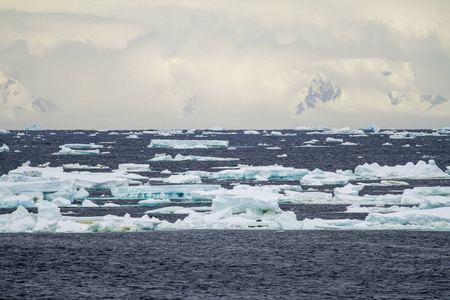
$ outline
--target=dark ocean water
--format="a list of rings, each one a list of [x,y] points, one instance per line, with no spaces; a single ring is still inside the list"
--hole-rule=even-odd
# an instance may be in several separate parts
[[[175,231],[167,232],[87,234],[1,234],[0,239],[2,277],[0,281],[1,299],[8,299],[219,299],[448,299],[450,295],[450,235],[444,232],[368,231]]]
[[[450,299],[450,234],[445,232],[386,231],[226,231],[196,230],[134,233],[70,234],[0,234],[0,299],[270,299]],[[413,140],[391,140],[385,135],[373,135],[366,137],[332,136],[360,144],[346,147],[325,142],[327,135],[313,135],[295,131],[282,131],[298,135],[278,137],[235,134],[198,137],[198,139],[225,139],[238,149],[179,150],[146,148],[152,138],[171,139],[196,139],[193,135],[185,135],[166,137],[145,134],[136,139],[126,139],[127,134],[111,135],[103,131],[93,137],[89,136],[95,131],[55,131],[27,132],[18,139],[16,130],[0,136],[0,144],[6,143],[12,152],[0,154],[0,176],[28,161],[34,166],[48,162],[54,167],[69,163],[108,165],[113,170],[121,163],[145,163],[157,153],[227,157],[238,157],[240,161],[220,162],[150,162],[153,172],[145,175],[151,177],[161,177],[160,171],[168,169],[175,173],[190,170],[218,171],[217,167],[234,166],[238,164],[261,165],[279,164],[292,167],[333,171],[340,169],[352,169],[365,162],[393,165],[432,159],[443,169],[450,164],[450,137],[418,137]],[[364,219],[365,214],[346,214],[344,205],[280,205],[285,210],[294,210],[299,220],[306,218],[351,218]],[[75,216],[122,215],[129,213],[135,217],[154,207],[122,206],[103,208],[62,208],[62,213],[70,213]],[[52,155],[65,143],[102,143],[110,154],[73,156],[69,155]],[[362,194],[401,193],[404,187],[364,187]],[[449,180],[408,180],[411,186],[450,186]],[[318,138],[320,147],[309,148],[301,147],[302,142]],[[157,215],[158,218],[174,221],[184,215]],[[108,191],[90,191],[91,197],[108,196]],[[203,181],[229,187],[232,181]],[[269,182],[263,184],[288,184],[299,185],[299,181]],[[209,204],[174,203],[173,205],[196,206]],[[0,209],[0,214],[9,213],[15,209]],[[280,150],[268,150],[267,146],[280,146]],[[132,200],[122,200],[119,204],[134,204]],[[322,187],[318,189],[331,192],[334,187]],[[287,154],[287,158],[276,158],[280,154]],[[95,199],[98,204],[110,201]],[[393,146],[380,146],[389,141]],[[240,182],[254,185],[251,181]]]

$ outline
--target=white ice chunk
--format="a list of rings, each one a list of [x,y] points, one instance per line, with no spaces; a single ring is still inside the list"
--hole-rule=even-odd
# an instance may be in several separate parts
[[[82,203],[81,206],[84,207],[97,207],[99,206],[95,203],[89,200],[85,199]]]
[[[373,131],[375,133],[379,133],[381,129],[380,128],[380,127],[375,124],[371,124],[367,126],[362,129],[368,131]]]
[[[84,144],[74,143],[76,144],[65,144],[58,147],[63,148],[80,149],[96,149],[103,148],[103,145],[98,145],[94,143]]]
[[[224,148],[228,147],[229,141],[221,140],[170,140],[156,139],[152,139],[150,145],[147,147],[154,148],[163,148],[186,149],[196,149],[217,148]]]
[[[450,223],[450,207],[441,207],[439,208],[420,210],[408,210],[385,214],[375,213],[369,213],[365,220],[370,223],[388,224],[409,225],[417,225],[431,227],[435,226],[439,222],[443,222]]]
[[[164,183],[177,184],[198,184],[202,182],[201,178],[199,176],[195,175],[180,174],[178,175],[172,175],[164,180]]]
[[[3,144],[0,148],[0,153],[3,152],[8,152],[10,151],[9,147],[5,144],[3,142]]]
[[[286,196],[280,198],[280,203],[292,203],[296,204],[305,203],[328,204],[333,201],[331,193],[319,192],[300,192],[290,191],[286,190],[285,193]]]
[[[326,142],[337,143],[343,143],[343,139],[338,138],[334,138],[328,137],[326,138]]]
[[[200,156],[196,156],[192,155],[184,156],[180,154],[177,154],[174,158],[170,155],[164,155],[156,154],[154,158],[150,159],[150,161],[235,161],[240,159],[238,158],[226,158],[216,157]]]
[[[69,207],[74,206],[69,199],[66,199],[62,197],[58,197],[54,199],[53,198],[52,203],[57,205],[59,207]]]
[[[340,172],[333,173],[335,172],[329,172],[323,171],[319,169],[315,169],[315,170],[304,176],[300,181],[302,185],[320,186],[323,185],[344,185],[354,178],[351,171]]]
[[[306,169],[297,169],[290,167],[285,167],[277,165],[272,166],[265,166],[255,167],[251,166],[245,167],[235,170],[225,170],[214,173],[211,174],[211,179],[242,179],[255,180],[257,175],[263,178],[271,180],[277,179],[292,180],[296,180],[300,179],[304,176],[310,172]]]
[[[98,164],[94,166],[86,165],[82,165],[79,163],[76,163],[72,164],[63,164],[63,168],[66,169],[110,169],[108,168],[110,167],[99,164]]]
[[[159,200],[155,199],[145,199],[147,200],[143,200],[139,201],[139,205],[147,206],[148,205],[152,206],[153,205],[158,205],[169,204],[172,202],[168,199],[163,199]]]
[[[128,199],[149,199],[147,198],[156,199],[191,199],[191,193],[195,191],[208,191],[220,189],[220,185],[211,185],[193,184],[188,185],[171,185],[143,186],[121,187],[111,189],[111,191],[113,196],[117,198]]]
[[[223,194],[218,194],[212,201],[211,207],[213,212],[217,212],[225,209],[231,207],[234,214],[239,213],[246,212],[247,209],[249,209],[255,213],[259,214],[263,214],[269,211],[274,212],[279,212],[278,200],[280,197],[280,195],[268,193],[259,193],[249,190],[242,190],[239,194],[235,195]]]
[[[95,154],[93,155],[100,154],[100,152],[98,149],[82,150],[77,149],[73,149],[66,147],[62,147],[59,152],[55,153],[61,155],[90,155]]]
[[[118,167],[119,170],[127,172],[147,172],[151,171],[150,169],[150,165],[148,164],[141,164],[127,163],[125,164],[119,164]]]
[[[32,124],[26,127],[27,132],[28,131],[41,131],[42,129],[40,125],[36,124]]]
[[[409,162],[405,165],[387,166],[381,166],[377,163],[360,165],[356,167],[354,172],[355,176],[360,178],[371,179],[392,179],[396,178],[411,179],[422,179],[445,178],[450,178],[450,175],[444,172],[436,165],[434,160],[429,160],[428,164],[423,161],[418,161],[415,165],[411,162]]]
[[[0,199],[0,207],[5,208],[13,208],[21,206],[26,207],[33,207],[36,205],[35,204],[32,197],[25,195],[15,195],[17,196],[13,196],[2,199]]]
[[[61,214],[60,213],[60,208],[54,203],[47,201],[41,201],[36,203],[36,205],[38,209],[38,216],[39,218],[43,218],[51,220],[58,220],[62,218]]]

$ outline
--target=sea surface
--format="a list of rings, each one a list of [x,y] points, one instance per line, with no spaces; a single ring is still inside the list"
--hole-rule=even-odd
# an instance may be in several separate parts
[[[128,233],[42,234],[14,233],[0,234],[0,299],[450,299],[450,232],[404,231],[277,231],[255,230],[181,230]],[[142,174],[152,178],[162,177],[161,171],[167,169],[175,173],[190,170],[218,171],[223,167],[234,167],[240,164],[264,166],[277,164],[290,167],[331,171],[351,169],[366,162],[384,165],[394,165],[433,159],[443,171],[450,163],[450,136],[419,136],[413,139],[395,140],[386,135],[370,135],[366,137],[352,137],[348,135],[323,135],[291,130],[280,130],[284,134],[297,134],[293,136],[244,135],[241,131],[227,131],[223,134],[207,134],[160,136],[156,134],[127,131],[77,131],[12,131],[8,134],[0,134],[0,145],[4,143],[10,147],[10,153],[0,153],[0,176],[28,161],[34,166],[48,162],[54,167],[72,163],[91,165],[101,164],[111,168],[99,172],[109,172],[121,163],[150,163],[153,172]],[[341,219],[345,218],[364,219],[367,214],[347,214],[345,205],[304,205],[283,204],[281,209],[294,211],[299,221],[305,218]],[[228,140],[232,149],[156,149],[147,147],[154,138],[167,139],[211,139]],[[142,215],[149,207],[136,206],[135,200],[119,200],[120,207],[76,208],[61,208],[62,213],[76,216],[123,215],[128,212],[134,217]],[[178,154],[236,158],[240,161],[202,162],[194,161],[172,162],[149,162],[148,160],[161,153],[174,156]],[[93,143],[105,146],[100,155],[55,155],[65,143]],[[364,187],[362,194],[401,194],[405,186],[380,187]],[[449,180],[406,180],[410,185],[405,188],[417,186],[450,186]],[[101,204],[110,201],[108,191],[89,191],[94,202]],[[237,182],[248,184],[286,184],[299,185],[298,181],[281,181],[258,182],[241,180]],[[329,136],[358,144],[357,146],[345,146],[324,141]],[[203,180],[204,183],[220,184],[228,188],[237,181]],[[157,215],[156,217],[173,222],[185,215]],[[174,204],[185,206],[209,206],[209,203],[195,204],[179,202]],[[316,147],[306,147],[303,142],[317,139]],[[334,186],[323,186],[318,190],[331,192]],[[0,209],[0,214],[11,213],[14,209]],[[137,139],[127,138],[130,134],[139,134]],[[162,184],[155,179],[151,184]],[[383,146],[387,141],[393,145]],[[276,156],[286,154],[284,159]]]

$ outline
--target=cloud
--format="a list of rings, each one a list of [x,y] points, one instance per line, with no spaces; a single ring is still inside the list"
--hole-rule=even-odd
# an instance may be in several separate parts
[[[347,121],[350,126],[361,126],[376,115],[385,123],[395,123],[404,111],[415,110],[422,121],[421,126],[430,127],[438,119],[445,123],[434,108],[428,111],[419,105],[413,108],[403,106],[392,107],[386,94],[391,91],[414,93],[437,94],[450,99],[450,71],[448,19],[445,14],[446,1],[408,2],[371,1],[287,1],[280,3],[269,1],[126,1],[91,1],[90,5],[77,1],[0,1],[0,64],[5,73],[20,80],[32,94],[51,100],[59,106],[59,112],[51,119],[37,119],[44,128],[89,128],[210,127],[215,126],[261,128],[265,127],[292,128],[301,125],[329,125]],[[295,116],[298,93],[304,88],[308,74],[321,71],[344,89],[342,99],[301,116]],[[25,126],[28,121],[24,119],[15,123],[0,122],[0,126]],[[442,106],[438,113],[450,115],[447,106]],[[412,116],[405,126],[417,127]]]

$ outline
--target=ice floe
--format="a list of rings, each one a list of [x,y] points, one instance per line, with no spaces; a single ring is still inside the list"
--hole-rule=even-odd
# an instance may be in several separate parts
[[[409,161],[406,165],[386,166],[381,166],[376,163],[360,165],[356,167],[354,173],[357,178],[370,179],[390,179],[399,178],[421,179],[444,178],[450,178],[450,176],[444,172],[436,165],[434,160],[429,160],[429,162],[419,161],[415,164]]]
[[[224,148],[228,147],[229,141],[221,140],[172,140],[156,139],[152,139],[148,147],[151,148],[162,148],[185,149],[197,149],[218,148]]]
[[[238,169],[232,170],[225,170],[217,172],[211,174],[210,179],[247,179],[254,180],[258,178],[263,178],[271,180],[277,179],[292,180],[297,180],[302,178],[310,172],[306,169],[296,169],[292,167],[284,167],[280,165],[275,165],[271,166],[252,166],[242,167]]]
[[[124,164],[119,164],[118,166],[118,170],[128,172],[147,172],[151,171],[150,166],[149,164],[138,164],[130,163],[126,163]]]
[[[111,192],[114,197],[124,199],[190,199],[192,192],[197,191],[208,191],[220,189],[222,187],[219,185],[188,184],[186,185],[163,185],[145,186],[141,186],[119,187],[111,189]]]
[[[170,155],[166,155],[156,154],[154,158],[150,159],[150,161],[236,161],[240,159],[238,158],[226,158],[216,157],[200,156],[190,155],[184,156],[180,154],[177,154],[174,158]]]
[[[7,145],[3,143],[3,144],[0,148],[0,153],[3,152],[8,152],[10,151],[8,146]]]

